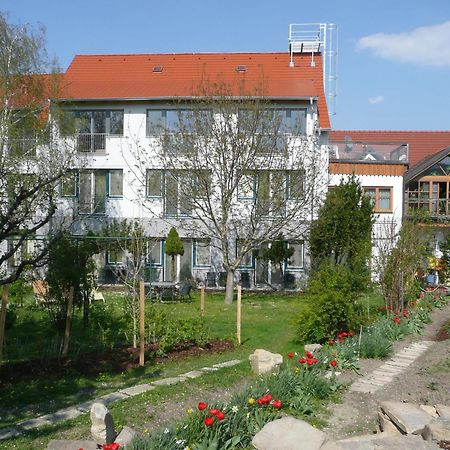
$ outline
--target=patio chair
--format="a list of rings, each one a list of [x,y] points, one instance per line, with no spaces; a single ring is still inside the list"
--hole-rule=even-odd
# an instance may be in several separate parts
[[[177,298],[182,301],[192,302],[191,294],[190,293],[192,289],[192,285],[190,283],[184,282],[182,282],[178,290],[177,297]]]
[[[32,283],[33,291],[35,299],[36,305],[41,304],[45,304],[50,302],[49,291],[47,282],[43,280],[34,280]]]
[[[175,300],[175,287],[171,286],[167,286],[169,287],[163,287],[160,292],[159,298],[161,303],[165,303],[174,302]]]

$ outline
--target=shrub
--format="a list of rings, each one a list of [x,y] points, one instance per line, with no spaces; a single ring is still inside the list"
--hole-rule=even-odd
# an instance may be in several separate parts
[[[297,339],[300,343],[315,342],[324,342],[334,338],[341,330],[350,330],[356,328],[358,324],[359,308],[355,301],[355,295],[351,288],[351,278],[348,269],[343,266],[327,263],[322,265],[319,271],[313,276],[308,289],[303,298],[306,304],[304,309],[297,318]]]

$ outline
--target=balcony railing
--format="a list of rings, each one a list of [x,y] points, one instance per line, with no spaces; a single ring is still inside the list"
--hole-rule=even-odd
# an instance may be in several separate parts
[[[106,133],[81,133],[76,136],[77,141],[76,142],[78,152],[97,153],[101,153],[105,152],[106,148]]]
[[[418,215],[428,217],[434,220],[450,220],[450,198],[429,198],[416,191],[406,191],[406,210],[408,215]]]

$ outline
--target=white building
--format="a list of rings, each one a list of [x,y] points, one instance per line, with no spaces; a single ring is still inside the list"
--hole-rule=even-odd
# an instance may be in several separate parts
[[[326,191],[329,119],[324,91],[321,53],[297,52],[282,53],[155,54],[133,55],[76,55],[65,74],[65,91],[59,101],[66,109],[74,112],[80,123],[76,146],[85,158],[82,170],[74,168],[73,177],[66,180],[61,192],[65,205],[75,212],[73,233],[81,234],[113,219],[139,219],[154,240],[148,259],[153,279],[172,280],[169,258],[164,254],[164,240],[171,226],[176,226],[184,242],[185,254],[177,257],[176,274],[178,280],[190,278],[205,281],[207,276],[218,281],[224,271],[220,246],[199,221],[197,229],[182,216],[184,205],[179,197],[174,204],[168,200],[168,178],[157,154],[162,151],[155,122],[175,132],[179,117],[186,112],[187,105],[202,97],[201,88],[217,83],[226,87],[230,96],[239,100],[244,95],[256,98],[264,98],[285,124],[296,122],[299,132],[295,138],[308,143],[302,147],[319,169],[314,178],[316,199],[291,216],[296,220],[281,229],[295,251],[285,271],[299,280],[305,277],[308,258],[301,231],[302,223],[311,220],[319,203],[318,198]],[[261,285],[281,282],[278,268],[261,261],[251,250],[246,253],[237,270],[244,284]],[[243,216],[257,196],[255,184],[250,197],[236,192],[236,202],[241,205]],[[121,256],[107,254],[99,264],[112,265],[123,263]],[[286,209],[290,204],[288,177],[282,182],[286,193]],[[235,233],[234,247],[238,253],[239,239]],[[267,181],[273,183],[273,173]]]

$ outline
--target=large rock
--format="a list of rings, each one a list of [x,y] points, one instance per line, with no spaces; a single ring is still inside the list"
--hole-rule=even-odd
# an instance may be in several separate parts
[[[77,450],[81,449],[86,450],[98,450],[97,444],[92,441],[82,440],[51,440],[47,446],[47,450]]]
[[[120,449],[125,449],[132,441],[136,436],[137,438],[137,432],[130,428],[131,427],[124,426],[121,431],[117,436],[115,440],[116,443],[120,444]]]
[[[316,450],[320,449],[326,438],[325,433],[313,427],[304,421],[288,416],[281,419],[270,422],[263,427],[254,437],[252,441],[253,446],[259,450],[300,450],[298,449]]]
[[[437,418],[432,420],[428,425],[426,425],[422,434],[423,438],[428,441],[432,440],[441,441],[450,441],[450,419],[441,418]]]
[[[268,373],[275,371],[277,372],[281,363],[283,362],[283,357],[279,354],[272,353],[268,351],[261,349],[256,349],[254,353],[251,355],[249,357],[250,362],[253,372],[259,375],[261,374]]]
[[[113,420],[111,415],[109,411],[106,406],[102,403],[94,403],[91,409],[90,416],[92,425],[91,426],[91,434],[93,439],[97,444],[101,445],[105,443],[108,444],[113,443],[116,437],[116,433]]]
[[[322,345],[317,343],[313,344],[308,344],[304,345],[304,348],[305,352],[309,352],[314,353],[322,348]]]
[[[380,404],[382,410],[400,430],[407,434],[421,434],[427,424],[430,423],[433,418],[418,406],[414,404],[389,401],[385,401]]]
[[[402,434],[401,430],[392,422],[388,416],[383,413],[384,412],[379,411],[378,414],[378,420],[379,430],[383,433],[394,435]]]

